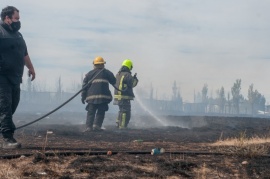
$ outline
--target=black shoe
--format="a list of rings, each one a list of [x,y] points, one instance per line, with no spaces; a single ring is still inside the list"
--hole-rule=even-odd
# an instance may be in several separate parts
[[[19,143],[13,138],[4,138],[4,142],[2,144],[2,148],[5,149],[16,149],[21,148],[21,143]]]

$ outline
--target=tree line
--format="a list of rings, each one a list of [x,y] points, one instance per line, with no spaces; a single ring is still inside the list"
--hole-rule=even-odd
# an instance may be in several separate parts
[[[240,112],[240,103],[247,104],[249,104],[249,109],[252,115],[259,110],[261,111],[265,111],[265,106],[266,100],[264,96],[258,90],[254,89],[254,85],[252,83],[249,87],[248,90],[248,94],[247,98],[243,98],[245,97],[241,94],[241,79],[237,79],[231,88],[230,92],[228,92],[226,96],[224,88],[223,86],[219,89],[216,91],[217,95],[217,98],[209,97],[208,96],[208,85],[206,84],[205,83],[201,91],[201,102],[205,105],[205,109],[206,108],[208,104],[215,104],[219,106],[220,113],[224,113],[225,107],[225,105],[227,105],[229,110],[228,113],[234,113],[239,114]]]

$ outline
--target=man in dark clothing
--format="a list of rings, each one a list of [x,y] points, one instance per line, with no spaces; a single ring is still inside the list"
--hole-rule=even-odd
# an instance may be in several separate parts
[[[133,76],[131,75],[131,71],[133,67],[133,62],[129,59],[127,59],[123,61],[122,66],[119,72],[117,73],[116,78],[116,84],[115,86],[120,90],[115,90],[114,95],[114,104],[119,106],[119,110],[118,117],[116,122],[119,129],[126,129],[130,120],[131,116],[131,105],[130,100],[133,100],[134,98],[133,88],[137,85],[138,81],[136,74]]]
[[[102,57],[96,57],[93,62],[94,66],[94,69],[87,73],[83,81],[83,88],[86,84],[88,86],[82,91],[81,95],[82,103],[85,104],[85,100],[88,104],[86,107],[87,113],[86,125],[86,129],[85,132],[92,131],[99,131],[103,130],[101,128],[104,120],[105,114],[105,112],[109,110],[108,104],[112,101],[112,97],[111,93],[109,89],[109,83],[113,85],[115,84],[116,80],[113,73],[110,71],[104,68],[104,64],[106,63]]]
[[[20,21],[19,10],[12,6],[8,6],[3,9],[1,13],[0,30],[0,130],[3,136],[4,142],[2,145],[2,148],[9,149],[16,148],[20,148],[21,144],[16,141],[13,136],[16,128],[13,122],[12,118],[15,111],[19,103],[20,97],[20,83],[22,82],[22,78],[24,69],[24,64],[29,70],[28,75],[31,76],[33,81],[35,78],[35,71],[32,64],[28,53],[26,44],[20,32],[18,32],[21,26]]]

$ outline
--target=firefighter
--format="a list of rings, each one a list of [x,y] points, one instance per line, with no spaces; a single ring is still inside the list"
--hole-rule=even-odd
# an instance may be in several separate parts
[[[124,60],[121,67],[119,71],[116,75],[116,84],[115,86],[120,90],[115,89],[114,96],[114,105],[118,105],[119,107],[118,117],[116,121],[118,129],[126,129],[129,123],[131,116],[131,102],[129,102],[135,98],[133,91],[133,88],[137,85],[138,81],[136,74],[132,77],[131,71],[133,67],[133,62],[129,59],[125,59],[127,60]]]
[[[83,104],[88,103],[86,107],[87,113],[86,126],[86,130],[83,132],[94,131],[102,131],[101,126],[102,128],[103,120],[104,122],[105,112],[109,109],[108,105],[112,100],[112,95],[110,90],[109,89],[109,83],[113,85],[116,83],[116,79],[113,73],[110,71],[106,69],[104,64],[106,63],[102,57],[98,56],[93,60],[94,69],[88,72],[85,77],[83,81],[83,88],[86,84],[88,86],[82,91],[81,96],[81,100]]]

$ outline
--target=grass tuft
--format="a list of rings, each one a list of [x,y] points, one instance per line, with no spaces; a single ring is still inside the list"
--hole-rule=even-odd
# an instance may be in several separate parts
[[[239,156],[244,157],[248,157],[250,158],[263,156],[268,154],[269,150],[270,138],[268,137],[258,137],[260,136],[247,137],[246,132],[247,131],[242,131],[244,132],[240,132],[238,136],[234,138],[231,138],[223,140],[221,138],[215,143],[211,145],[214,146],[218,146],[218,151],[221,152],[225,153]]]

